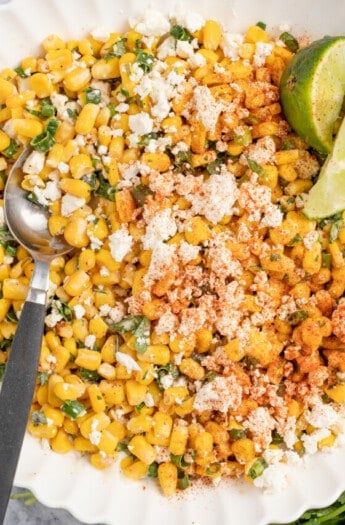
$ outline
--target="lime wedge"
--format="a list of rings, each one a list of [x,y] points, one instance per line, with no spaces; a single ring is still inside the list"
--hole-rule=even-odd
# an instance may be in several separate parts
[[[320,219],[331,216],[345,209],[345,119],[343,119],[334,143],[333,151],[327,158],[322,167],[317,181],[309,192],[307,201],[303,211],[306,216],[311,219]]]
[[[334,37],[326,36],[297,52],[289,63],[282,76],[280,86],[282,106],[286,117],[291,126],[308,144],[321,153],[329,154],[332,148],[334,124],[338,117],[342,106],[345,92],[345,37]]]

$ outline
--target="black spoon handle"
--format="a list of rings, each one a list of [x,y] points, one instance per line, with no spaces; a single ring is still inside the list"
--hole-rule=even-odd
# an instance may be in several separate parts
[[[46,309],[45,305],[28,301],[24,304],[21,314],[20,321],[11,346],[10,357],[8,361],[0,394],[0,524],[3,523],[12,487],[26,428],[36,380],[38,364],[40,353]]]

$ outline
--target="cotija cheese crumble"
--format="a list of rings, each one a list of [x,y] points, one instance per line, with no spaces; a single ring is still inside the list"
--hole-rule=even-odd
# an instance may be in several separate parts
[[[120,468],[128,478],[157,477],[163,493],[168,496],[200,479],[215,483],[223,478],[242,477],[267,490],[284,488],[291,467],[317,451],[344,444],[345,416],[345,301],[345,231],[343,214],[317,223],[303,216],[305,197],[319,171],[319,160],[290,129],[282,113],[279,97],[279,77],[299,44],[289,33],[270,35],[261,22],[248,28],[245,34],[235,34],[196,13],[178,13],[168,16],[150,9],[141,18],[131,21],[125,34],[97,29],[81,40],[65,41],[53,33],[42,42],[41,55],[25,57],[16,69],[6,68],[0,72],[0,185],[3,190],[7,173],[26,144],[33,148],[23,167],[23,186],[34,205],[48,208],[50,234],[63,237],[74,249],[71,255],[56,257],[51,266],[49,301],[37,381],[28,430],[58,454],[78,450],[98,469],[110,467],[121,450]],[[0,368],[3,372],[34,265],[31,255],[10,237],[1,209],[0,282]]]

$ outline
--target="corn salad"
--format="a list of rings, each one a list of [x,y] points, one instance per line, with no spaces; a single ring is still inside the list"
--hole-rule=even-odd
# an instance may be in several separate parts
[[[345,301],[345,223],[343,214],[321,222],[310,221],[302,214],[305,198],[319,170],[319,160],[285,122],[279,99],[279,77],[296,50],[297,40],[270,36],[261,22],[248,28],[244,35],[233,34],[216,21],[196,14],[170,16],[150,11],[132,23],[126,33],[94,31],[81,40],[65,41],[55,33],[43,40],[40,56],[26,56],[17,67],[0,71],[0,190],[4,187],[7,173],[23,148],[30,143],[33,150],[23,166],[23,187],[32,203],[49,209],[49,230],[53,236],[62,236],[74,249],[70,255],[56,257],[51,266],[49,300],[35,394],[27,430],[62,455],[74,449],[85,455],[96,469],[105,469],[117,460],[124,475],[134,480],[155,476],[166,497],[186,488],[195,480],[214,483],[223,478],[242,476],[259,487],[283,486],[290,465],[302,461],[303,456],[341,443],[345,419]],[[0,367],[3,372],[33,268],[31,255],[13,241],[2,218],[0,254]]]

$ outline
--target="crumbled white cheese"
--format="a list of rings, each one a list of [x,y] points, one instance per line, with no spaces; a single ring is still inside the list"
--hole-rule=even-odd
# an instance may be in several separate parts
[[[177,6],[176,10],[171,16],[175,24],[180,25],[185,28],[192,33],[194,33],[202,28],[205,23],[205,20],[201,14],[189,11],[185,11],[184,6],[180,5],[181,6]]]
[[[206,383],[199,389],[195,397],[194,403],[194,407],[196,410],[201,412],[207,410],[216,410],[226,414],[229,409],[237,410],[235,409],[240,406],[242,398],[242,386],[237,381],[236,377],[233,374],[226,377],[218,376],[213,380]]]
[[[155,245],[159,244],[163,241],[167,240],[175,235],[177,231],[177,226],[175,221],[172,216],[171,209],[167,208],[162,211],[156,214],[147,224],[146,231],[142,238],[143,248],[146,250],[153,249]]]
[[[74,306],[73,309],[75,316],[76,319],[81,319],[85,314],[85,309],[82,305],[78,304]]]
[[[95,419],[94,419],[91,424],[91,431],[89,434],[89,439],[92,444],[97,445],[100,443],[101,438],[102,434],[101,433],[98,429],[99,424],[99,420]]]
[[[142,112],[132,115],[130,115],[128,121],[130,129],[135,133],[139,135],[144,135],[152,132],[153,128],[153,121],[150,117],[146,112]]]
[[[24,173],[31,174],[39,174],[42,170],[44,166],[45,160],[45,154],[38,151],[33,150],[27,158],[24,163],[22,169]]]
[[[265,65],[266,59],[267,57],[271,55],[273,48],[273,44],[261,42],[257,42],[255,46],[255,53],[253,57],[253,61],[256,67],[261,67]]]
[[[90,334],[85,337],[85,342],[84,340],[85,347],[92,349],[93,349],[94,346],[96,341],[96,336],[94,334]]]
[[[162,36],[170,31],[170,24],[165,15],[161,12],[157,11],[153,9],[147,9],[143,15],[138,19],[133,19],[135,18],[129,20],[130,27],[134,29],[143,35],[148,36]]]
[[[123,258],[129,253],[132,247],[133,243],[133,239],[131,235],[130,235],[126,226],[122,225],[121,229],[118,230],[109,236],[109,245],[112,257],[118,262],[122,262]]]
[[[225,56],[230,58],[233,61],[237,61],[239,58],[239,50],[242,43],[244,39],[243,35],[239,34],[235,34],[225,31],[223,35],[222,45],[223,51]]]
[[[122,364],[126,368],[128,373],[130,374],[134,371],[140,371],[141,369],[137,362],[129,355],[125,353],[117,351],[116,354],[116,359],[118,363]]]
[[[63,216],[67,216],[71,215],[74,211],[82,207],[86,202],[84,198],[77,197],[73,195],[67,193],[62,197],[61,202],[61,215]]]
[[[194,101],[198,117],[202,122],[208,131],[214,132],[219,116],[222,110],[222,104],[217,101],[213,96],[211,90],[206,86],[197,86],[194,90]]]

